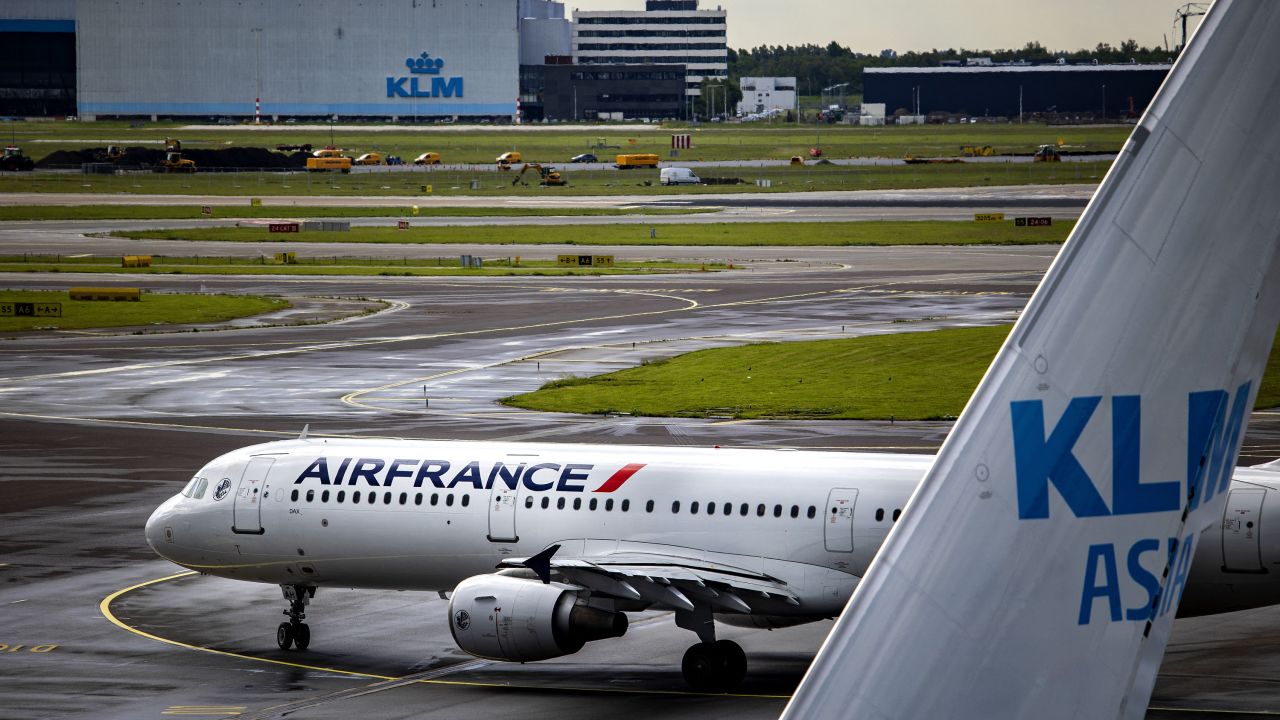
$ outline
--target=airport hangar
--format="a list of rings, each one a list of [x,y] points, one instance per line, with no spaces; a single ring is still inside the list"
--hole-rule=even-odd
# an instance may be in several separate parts
[[[339,0],[298,0],[289,4],[265,0],[208,0],[201,2],[82,0],[6,0],[0,8],[0,116],[172,118],[361,118],[401,122],[455,120],[673,118],[688,112],[683,97],[686,67],[663,57],[585,58],[590,67],[573,66],[573,23],[565,19],[563,4],[554,0],[452,0],[448,3],[413,0],[367,0],[357,5]],[[630,13],[639,17],[699,15],[695,10]],[[711,12],[724,35],[724,11]],[[572,100],[543,103],[544,97]],[[608,87],[600,89],[602,73]]]

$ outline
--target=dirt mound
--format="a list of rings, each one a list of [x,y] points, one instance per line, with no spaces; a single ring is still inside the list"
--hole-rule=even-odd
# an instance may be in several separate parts
[[[199,169],[230,169],[234,168],[253,169],[299,169],[305,167],[308,154],[301,152],[287,154],[254,147],[232,147],[218,150],[191,149],[183,151],[182,157],[194,161]],[[77,167],[83,163],[106,162],[106,148],[88,148],[77,151],[54,151],[36,163],[39,168]],[[114,163],[120,168],[133,168],[159,165],[166,158],[166,151],[154,148],[126,147],[123,156]]]

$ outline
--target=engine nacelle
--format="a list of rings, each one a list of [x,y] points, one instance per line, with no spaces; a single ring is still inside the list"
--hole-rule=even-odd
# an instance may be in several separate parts
[[[628,621],[623,613],[594,608],[580,602],[578,588],[558,583],[544,584],[537,581],[493,575],[470,577],[455,588],[449,604],[450,628],[457,645],[466,652],[482,658],[518,662],[543,660],[575,653],[590,641],[622,636],[627,631]]]

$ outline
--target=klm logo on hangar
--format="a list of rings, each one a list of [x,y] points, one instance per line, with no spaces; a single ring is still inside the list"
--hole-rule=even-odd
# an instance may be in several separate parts
[[[406,59],[405,64],[411,76],[393,77],[386,77],[387,98],[410,98],[463,97],[463,78],[459,76],[441,78],[440,73],[445,61],[440,58],[431,58],[427,52],[423,52],[419,57]],[[433,76],[431,78],[417,76]]]

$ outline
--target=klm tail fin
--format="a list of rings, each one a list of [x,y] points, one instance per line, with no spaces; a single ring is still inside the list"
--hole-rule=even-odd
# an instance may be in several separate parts
[[[1280,80],[1280,1],[1218,0],[1140,122],[944,445],[934,465],[864,578],[783,716],[787,718],[1137,718],[1144,715],[1199,535],[1222,516],[1226,492],[1280,312]]]

